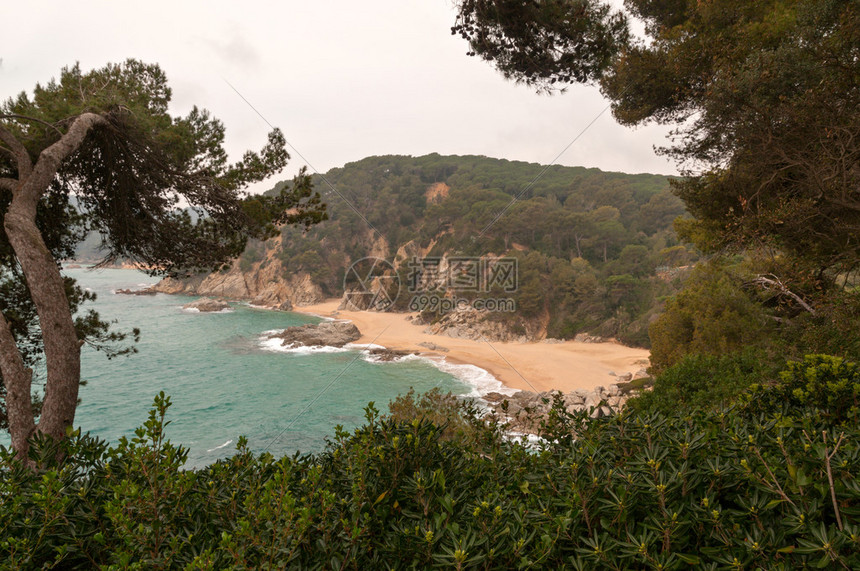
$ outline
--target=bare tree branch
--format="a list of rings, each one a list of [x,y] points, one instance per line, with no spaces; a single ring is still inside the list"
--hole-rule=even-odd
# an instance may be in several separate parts
[[[821,433],[825,443],[825,455],[826,469],[831,495],[832,503],[837,520],[838,527],[840,531],[843,531],[843,525],[839,509],[839,505],[837,500],[832,472],[831,463],[832,458],[835,456],[844,438],[844,432],[840,434],[839,438],[832,451],[828,453],[826,445],[827,439],[827,431]]]
[[[0,123],[0,138],[11,150],[17,162],[18,171],[20,179],[24,179],[30,175],[33,169],[33,165],[28,152],[21,142],[9,131]]]
[[[796,302],[805,310],[814,316],[816,313],[814,309],[798,295],[791,291],[775,275],[762,275],[755,278],[750,283],[761,286],[765,289],[776,291],[781,294],[788,296]]]
[[[0,119],[15,119],[23,121],[27,121],[39,123],[49,128],[54,130],[58,135],[62,136],[64,134],[55,125],[46,121],[36,118],[22,115],[14,114],[0,114]]]
[[[827,439],[827,432],[823,430],[822,436],[825,447],[823,457],[830,490],[832,503],[837,521],[838,529],[843,532],[843,525],[835,490],[834,481],[832,473],[831,460],[836,454],[845,436],[844,432],[841,433],[832,451],[828,452]],[[805,429],[803,433],[810,445],[814,445],[813,441]]]

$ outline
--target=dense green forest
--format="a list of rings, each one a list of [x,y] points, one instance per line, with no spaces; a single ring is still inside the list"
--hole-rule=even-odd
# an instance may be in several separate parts
[[[524,321],[544,319],[547,337],[569,338],[586,331],[647,347],[647,323],[659,309],[662,298],[678,290],[677,268],[688,265],[696,254],[677,241],[672,226],[673,220],[685,213],[682,203],[670,193],[667,177],[647,174],[631,175],[577,167],[550,166],[473,156],[457,157],[434,154],[421,157],[394,156],[370,157],[332,170],[313,180],[329,207],[329,218],[308,231],[286,226],[279,244],[251,243],[241,259],[246,267],[275,253],[289,272],[307,271],[330,295],[341,295],[344,271],[352,261],[380,253],[394,261],[399,248],[428,255],[517,256],[519,276],[515,315],[495,315],[515,329],[522,329]],[[395,261],[406,270],[408,251]],[[399,308],[404,309],[409,298],[401,295]],[[283,183],[270,192],[281,191]]]

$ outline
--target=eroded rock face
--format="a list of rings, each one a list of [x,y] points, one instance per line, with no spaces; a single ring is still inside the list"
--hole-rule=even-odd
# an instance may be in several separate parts
[[[536,339],[535,335],[521,335],[513,333],[505,324],[487,319],[490,313],[471,309],[448,312],[443,318],[424,329],[425,333],[445,336],[454,338],[486,341],[517,342],[525,342]]]
[[[584,333],[580,333],[575,336],[574,341],[578,342],[587,343],[602,343],[607,340],[599,336]]]
[[[270,297],[262,295],[258,295],[249,303],[254,306],[267,307],[267,308],[282,311],[293,311],[293,305],[289,299],[280,300],[278,296]]]
[[[153,287],[153,291],[171,294],[214,296],[238,300],[248,300],[254,305],[289,311],[293,305],[300,306],[321,302],[325,298],[321,287],[314,283],[307,273],[289,272],[275,254],[279,249],[280,237],[273,239],[266,258],[243,271],[238,260],[234,260],[230,268],[224,271],[218,271],[207,274],[190,274],[178,277],[167,277]]]
[[[201,312],[216,312],[231,308],[229,304],[221,300],[216,300],[205,297],[184,305],[183,309],[195,309]]]
[[[166,277],[152,287],[152,291],[168,294],[179,294],[196,295],[198,287],[203,280],[205,276],[201,274],[195,276],[177,277]]]
[[[353,323],[341,321],[333,321],[316,324],[309,324],[287,328],[282,332],[273,334],[269,337],[282,339],[284,345],[314,346],[323,346],[342,347],[346,344],[357,340],[361,337],[361,333]]]

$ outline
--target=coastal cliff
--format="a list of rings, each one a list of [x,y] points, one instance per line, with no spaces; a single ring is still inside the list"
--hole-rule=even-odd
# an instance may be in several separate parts
[[[223,271],[164,279],[156,291],[246,300],[266,307],[300,307],[334,298],[343,298],[342,308],[420,313],[420,322],[434,333],[450,337],[504,341],[539,341],[545,339],[571,339],[584,335],[617,340],[630,346],[649,347],[648,326],[661,310],[663,301],[678,291],[683,276],[679,269],[690,267],[697,256],[673,236],[672,221],[684,212],[683,205],[672,195],[666,177],[645,174],[631,175],[574,167],[552,167],[480,157],[448,157],[429,155],[422,157],[390,156],[370,157],[316,177],[314,182],[329,207],[329,219],[307,229],[286,225],[272,240],[249,242],[244,253]]]
[[[288,310],[293,306],[302,306],[320,302],[325,298],[322,289],[311,278],[307,272],[290,272],[284,265],[282,261],[272,254],[248,265],[240,258],[233,260],[229,268],[220,271],[190,275],[182,277],[167,277],[154,286],[153,290],[162,293],[206,296],[249,301],[254,305]]]

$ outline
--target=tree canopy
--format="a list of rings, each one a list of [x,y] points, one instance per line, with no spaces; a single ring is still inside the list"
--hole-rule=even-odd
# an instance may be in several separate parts
[[[156,65],[131,60],[85,73],[77,65],[62,70],[59,80],[36,86],[32,95],[22,93],[4,103],[1,114],[6,135],[20,141],[30,156],[35,156],[59,140],[76,120],[92,113],[94,125],[79,145],[58,167],[52,192],[75,196],[88,228],[101,234],[107,260],[121,257],[158,267],[161,272],[188,266],[211,267],[242,248],[247,230],[264,222],[250,215],[239,191],[250,183],[262,180],[283,169],[289,157],[280,130],[270,132],[267,143],[259,152],[246,152],[240,161],[230,165],[223,147],[225,132],[223,124],[206,110],[194,107],[186,117],[172,117],[168,110],[171,94],[165,73]],[[287,222],[287,210],[311,194],[281,197],[279,222]],[[7,153],[0,165],[0,173],[14,176],[19,168]],[[187,204],[206,216],[194,224],[180,206]],[[11,178],[0,179],[7,192],[15,185]]]
[[[118,340],[93,313],[75,322],[72,312],[88,297],[60,274],[58,263],[90,229],[99,233],[107,261],[120,256],[144,264],[152,273],[169,272],[179,268],[212,268],[241,251],[248,236],[264,237],[272,233],[276,225],[289,222],[309,225],[325,217],[320,197],[314,192],[309,178],[303,171],[289,189],[273,197],[245,197],[242,189],[283,169],[289,157],[281,131],[274,129],[260,152],[246,152],[240,160],[230,165],[223,146],[225,126],[206,111],[195,107],[184,118],[170,115],[171,91],[165,74],[158,65],[129,60],[84,73],[78,65],[61,70],[60,77],[0,104],[0,212],[4,221],[0,244],[0,354],[0,363],[10,427],[16,449],[26,451],[26,441],[36,430],[61,439],[73,421],[80,373],[80,346],[87,334],[97,333],[102,340]],[[34,422],[30,391],[33,361],[43,352],[47,371],[44,403],[38,427]],[[197,210],[195,221],[182,206]]]
[[[860,145],[860,60],[860,4],[846,0],[785,0],[769,2],[671,0],[667,2],[627,0],[622,11],[612,11],[608,4],[587,0],[513,1],[464,0],[458,3],[458,17],[453,30],[469,41],[471,53],[493,62],[503,74],[541,89],[553,89],[564,83],[594,81],[611,101],[616,119],[629,126],[651,121],[677,126],[671,145],[662,150],[675,158],[690,177],[676,184],[676,191],[698,220],[685,234],[710,250],[732,247],[771,247],[792,255],[820,274],[855,270],[860,254],[855,238],[860,212]],[[638,38],[630,32],[633,19],[643,24],[646,38]]]
[[[713,264],[698,269],[685,291],[666,304],[666,311],[650,326],[653,371],[668,384],[689,376],[690,365],[708,361],[715,378],[752,378],[744,364],[753,350],[757,359],[777,367],[782,359],[819,351],[857,359],[860,300],[856,294],[860,264],[860,60],[860,3],[850,0],[778,0],[758,2],[735,0],[626,0],[619,10],[596,0],[460,0],[453,32],[470,42],[470,54],[491,61],[505,76],[547,92],[574,82],[594,82],[611,102],[614,117],[625,126],[654,122],[674,127],[668,144],[659,151],[675,159],[685,176],[671,182],[693,218],[674,222],[679,238],[713,257]],[[631,32],[636,22],[645,30],[642,38]]]

